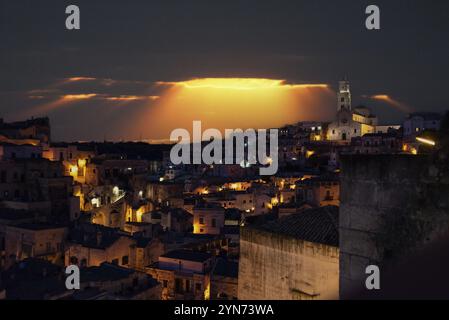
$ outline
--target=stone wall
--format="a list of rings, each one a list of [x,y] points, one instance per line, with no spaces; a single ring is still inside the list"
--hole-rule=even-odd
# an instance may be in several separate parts
[[[412,254],[416,249],[431,241],[447,230],[449,225],[449,176],[446,164],[430,156],[394,155],[351,155],[342,157],[341,184],[341,202],[339,219],[340,275],[340,298],[354,298],[353,293],[365,291],[366,267],[373,264],[380,266],[387,266],[389,261],[397,261]]]
[[[339,272],[338,261],[339,253],[338,248],[321,244],[307,242],[295,238],[263,231],[254,228],[246,227],[241,229],[239,270],[238,295],[238,300],[291,300],[314,299],[338,299],[338,290]]]

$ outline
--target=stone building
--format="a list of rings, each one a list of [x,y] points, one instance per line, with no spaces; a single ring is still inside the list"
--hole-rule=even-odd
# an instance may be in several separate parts
[[[10,266],[14,262],[23,260],[27,258],[40,258],[55,263],[63,264],[64,245],[67,235],[67,228],[59,226],[39,223],[23,223],[23,224],[7,226],[5,232],[5,247],[6,267]]]
[[[152,182],[147,184],[145,195],[148,199],[160,204],[166,201],[171,198],[178,196],[184,192],[184,184],[182,183],[167,181],[159,181],[157,182]]]
[[[315,299],[338,299],[339,277],[338,222],[338,208],[330,206],[307,210],[262,225],[243,227],[241,231],[238,288],[238,300],[292,300]]]
[[[212,255],[203,252],[180,249],[172,251],[160,256],[158,261],[146,268],[148,274],[159,281],[162,285],[162,300],[209,300],[210,296],[210,272],[213,265],[213,259]]]
[[[66,222],[78,218],[80,209],[79,198],[73,196],[72,182],[72,178],[63,175],[64,171],[62,164],[58,162],[53,162],[46,159],[31,158],[29,159],[13,159],[0,161],[0,202],[5,207],[16,209],[37,210],[44,211],[50,221]]]
[[[358,137],[353,139],[351,143],[352,153],[361,154],[390,154],[399,153],[403,151],[402,136],[398,130],[391,130],[386,133],[374,133],[366,134],[362,137]]]
[[[225,215],[225,210],[220,204],[216,203],[209,203],[205,203],[199,204],[193,209],[193,234],[200,234],[219,235],[224,227]]]
[[[340,202],[340,184],[338,176],[330,175],[328,176],[323,176],[313,177],[308,179],[302,180],[297,181],[295,190],[296,192],[296,202],[300,204],[305,203],[318,207],[321,206],[327,206],[331,205],[338,206]]]
[[[388,281],[382,280],[392,262],[396,263],[401,260],[416,256],[417,252],[431,244],[449,229],[449,172],[447,168],[447,160],[440,160],[436,157],[405,155],[347,155],[342,157],[341,184],[341,199],[339,228],[340,236],[340,297],[353,299],[368,294],[365,284],[367,266],[376,265],[380,267],[381,290],[374,290],[368,293],[374,297],[382,295],[389,285]],[[413,293],[414,297],[429,298],[434,294],[435,290],[412,292],[413,282],[427,275],[421,266],[421,270],[416,270],[407,286],[391,288],[403,294],[392,298],[402,298]],[[437,282],[426,286],[436,288],[443,279],[444,273],[434,276]],[[413,265],[405,264],[397,276],[411,269]],[[444,252],[439,252],[432,258],[439,263],[438,258]],[[425,261],[420,262],[424,265],[429,264]]]
[[[0,160],[21,159],[28,159],[41,158],[42,154],[42,147],[30,144],[20,144],[20,145],[2,142],[0,142]]]
[[[146,274],[132,269],[120,267],[109,263],[103,263],[99,266],[80,269],[80,290],[67,290],[65,283],[66,274],[63,267],[56,265],[44,260],[36,258],[28,258],[14,265],[4,273],[4,292],[5,298],[13,300],[154,300],[159,299],[161,290],[160,284],[157,281]]]
[[[418,135],[420,135],[423,131],[428,130],[437,130],[440,128],[440,124],[442,119],[442,115],[437,113],[429,112],[415,112],[417,113],[412,113],[408,115],[403,124],[404,132],[404,137],[414,139]]]
[[[143,175],[148,173],[149,163],[145,160],[123,159],[104,156],[93,158],[86,166],[85,173],[85,183],[93,186],[104,185],[119,185],[128,181],[130,177],[137,175]]]
[[[13,122],[9,123],[5,122],[0,117],[0,137],[5,137],[9,139],[20,140],[28,139],[29,140],[35,140],[44,143],[50,142],[51,135],[50,124],[49,118],[34,118],[23,121]]]
[[[349,143],[352,138],[362,136],[368,133],[374,133],[378,121],[376,116],[372,114],[368,108],[361,106],[352,109],[350,86],[349,81],[344,80],[339,82],[339,90],[337,93],[337,112],[336,119],[328,125],[327,140],[334,141],[338,141],[344,143]]]
[[[65,265],[75,264],[81,267],[99,266],[101,263],[106,262],[116,265],[141,270],[146,266],[157,260],[159,255],[163,253],[163,246],[160,241],[155,238],[132,237],[128,234],[119,230],[96,225],[84,225],[81,227],[71,230],[69,239],[65,249]]]
[[[160,225],[166,230],[178,232],[191,232],[193,229],[193,216],[187,211],[181,208],[164,208],[161,213],[161,221]]]
[[[63,163],[65,171],[65,175],[73,177],[74,181],[81,183],[86,183],[86,176],[87,166],[91,159],[95,157],[96,153],[94,149],[83,145],[63,143],[53,143],[44,147],[42,157],[52,161],[59,161]]]
[[[108,263],[103,263],[100,265],[79,270],[82,275],[80,279],[80,291],[73,292],[72,299],[83,300],[95,300],[99,299],[104,300],[156,300],[160,299],[161,291],[161,285],[153,278],[146,273]]]

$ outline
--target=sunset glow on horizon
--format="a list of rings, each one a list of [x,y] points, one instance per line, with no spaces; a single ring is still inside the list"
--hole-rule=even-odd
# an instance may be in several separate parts
[[[205,88],[214,89],[245,90],[270,89],[277,89],[282,88],[286,89],[299,88],[327,88],[327,84],[289,84],[284,80],[261,78],[197,78],[191,80],[176,82],[157,82],[161,85],[165,85],[182,86],[189,89],[201,89]]]
[[[133,120],[139,123],[136,127],[143,131],[145,136],[156,138],[167,138],[173,129],[180,128],[191,130],[193,120],[201,120],[204,129],[215,128],[223,132],[228,128],[238,128],[245,129],[250,128],[259,129],[277,127],[304,120],[327,118],[332,110],[336,96],[327,84],[290,84],[285,80],[261,78],[198,78],[189,80],[176,82],[157,82],[156,85],[168,87],[145,115],[137,114]],[[158,121],[151,121],[151,119],[158,119]]]
[[[119,113],[123,111],[124,123],[114,130],[117,135],[133,138],[141,136],[148,139],[168,139],[172,130],[179,128],[191,129],[193,121],[201,120],[204,129],[215,128],[222,132],[226,129],[268,129],[307,120],[316,120],[329,119],[334,111],[335,94],[327,84],[315,84],[291,83],[281,79],[255,78],[196,78],[177,82],[149,82],[144,94],[117,94],[113,91],[104,92],[101,79],[97,92],[84,92],[78,87],[63,94],[51,87],[29,92],[29,99],[43,99],[47,101],[29,110],[27,116],[44,116],[66,108],[83,108],[87,113],[91,106],[100,105],[111,118],[119,117]],[[68,78],[73,82],[92,80],[87,77]]]

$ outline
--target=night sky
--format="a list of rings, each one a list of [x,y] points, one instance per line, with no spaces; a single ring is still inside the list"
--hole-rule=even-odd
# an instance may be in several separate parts
[[[101,0],[46,1],[0,0],[0,116],[7,121],[19,120],[33,116],[49,115],[55,140],[98,140],[109,139],[168,138],[165,132],[148,129],[163,122],[170,126],[172,113],[156,118],[148,113],[172,83],[197,78],[257,78],[282,79],[291,84],[329,84],[334,95],[337,81],[345,75],[351,80],[354,104],[368,105],[385,125],[400,122],[406,114],[386,101],[370,98],[377,95],[387,95],[409,111],[442,111],[449,109],[449,0],[331,1],[265,1],[165,0],[129,1]],[[376,3],[381,9],[381,31],[368,31],[365,27],[365,7]],[[81,13],[81,31],[65,30],[65,7],[71,4],[79,5]],[[333,98],[315,99],[333,110],[336,103]],[[319,120],[322,112],[318,107],[313,118]],[[64,96],[73,102],[55,103]]]

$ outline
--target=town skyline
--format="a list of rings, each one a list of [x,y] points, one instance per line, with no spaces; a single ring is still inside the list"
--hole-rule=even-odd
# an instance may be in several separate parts
[[[52,1],[0,1],[0,300],[109,300],[118,306],[120,300],[169,301],[150,304],[169,317],[213,318],[258,315],[288,318],[300,304],[291,304],[292,311],[277,301],[392,299],[448,299],[449,238],[449,59],[449,2],[416,0],[346,0],[144,1],[102,0]],[[129,317],[129,309],[121,308],[124,317]]]
[[[306,1],[284,1],[280,4],[264,1],[231,2],[215,4],[200,1],[187,4],[168,4],[162,1],[134,2],[132,6],[123,7],[115,0],[107,4],[78,1],[81,12],[81,30],[67,31],[64,25],[66,3],[51,6],[44,3],[2,3],[3,16],[0,31],[3,40],[0,45],[2,49],[0,84],[1,117],[9,121],[47,115],[51,118],[55,140],[70,141],[109,140],[165,139],[168,134],[157,129],[163,123],[173,123],[174,128],[183,126],[172,122],[170,114],[162,118],[148,116],[156,112],[159,97],[179,84],[198,79],[260,79],[283,80],[288,84],[326,84],[334,93],[316,88],[312,95],[315,105],[298,105],[296,117],[280,112],[280,116],[294,118],[293,122],[307,119],[301,113],[303,108],[321,108],[315,115],[325,118],[334,100],[335,84],[346,75],[353,84],[354,103],[369,106],[384,124],[396,123],[404,118],[405,110],[445,112],[449,102],[446,95],[449,45],[444,41],[449,25],[445,15],[449,9],[443,0],[427,7],[421,0],[404,2],[379,1],[382,25],[380,30],[368,31],[364,26],[366,1],[357,2],[345,1],[344,5],[321,1],[310,3]],[[268,99],[263,108],[247,103],[249,115],[241,115],[242,122],[254,121],[251,115],[262,110],[267,113],[260,125],[248,124],[252,127],[280,126],[285,125],[271,109],[284,105]],[[233,120],[235,109],[227,114],[220,112],[226,107],[241,104],[237,95],[225,105],[210,106],[210,100],[190,112],[198,118],[205,113],[218,111],[221,118],[225,115]],[[295,97],[300,100],[304,97],[300,92]],[[167,113],[173,112],[171,101]],[[190,103],[198,101],[189,95]],[[60,104],[62,98],[71,102]]]
[[[155,86],[167,87],[157,95],[113,95],[105,93],[96,93],[95,89],[87,93],[80,93],[61,95],[52,93],[55,100],[48,103],[42,103],[24,113],[17,112],[15,118],[1,118],[5,121],[22,121],[37,118],[49,118],[53,126],[59,127],[58,123],[53,121],[59,118],[53,114],[63,109],[69,109],[83,103],[92,103],[92,100],[102,100],[111,102],[123,107],[130,103],[139,102],[151,104],[152,109],[143,112],[144,117],[137,115],[133,120],[141,126],[152,126],[154,122],[167,121],[167,116],[172,116],[165,108],[172,108],[172,112],[179,112],[179,108],[182,104],[181,100],[201,98],[202,102],[197,105],[195,110],[187,110],[182,117],[187,116],[188,120],[183,122],[184,126],[179,126],[179,122],[173,121],[159,131],[164,132],[165,136],[152,137],[144,134],[145,129],[133,130],[131,134],[125,129],[119,134],[115,134],[109,130],[104,131],[102,136],[81,137],[76,135],[65,138],[58,133],[52,135],[53,141],[68,142],[97,142],[101,141],[122,142],[145,142],[153,144],[173,143],[169,137],[172,131],[178,129],[191,129],[191,121],[202,121],[206,123],[205,129],[218,127],[223,133],[226,129],[262,129],[279,128],[303,122],[314,122],[331,123],[335,118],[337,112],[336,103],[338,96],[338,86],[324,83],[308,84],[299,84],[289,83],[285,80],[261,78],[196,78],[185,81],[173,82],[157,82]],[[254,121],[254,114],[258,112],[259,105],[254,105],[258,108],[243,113],[240,105],[236,103],[236,110],[229,112],[218,103],[219,108],[209,108],[203,111],[201,103],[210,104],[217,100],[217,95],[237,94],[235,100],[241,99],[242,93],[256,99],[261,98],[266,100],[268,94],[276,90],[280,91],[261,114],[260,122]],[[369,97],[352,94],[354,107],[370,107],[370,104],[359,103],[361,97],[373,100],[382,101],[391,109],[402,115],[395,123],[379,117],[379,125],[401,125],[405,118],[418,111],[413,108],[384,94],[373,95]],[[59,90],[58,87],[73,84],[94,82],[105,83],[107,87],[116,82],[111,79],[98,79],[90,77],[72,77],[61,80],[53,86],[57,89],[37,90],[29,93],[29,98],[35,100],[44,100],[46,94]],[[243,115],[239,122],[235,123],[235,111]],[[284,112],[279,112],[277,100],[283,102]],[[301,98],[307,98],[307,105],[301,105]],[[216,116],[217,109],[222,111],[221,115]],[[370,108],[373,113],[377,115],[375,108]],[[217,121],[209,121],[213,118],[221,118]],[[436,113],[444,115],[445,111]],[[202,90],[199,94],[194,90]],[[208,118],[208,114],[213,116]]]

